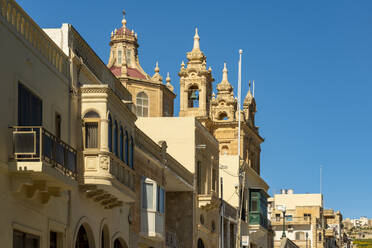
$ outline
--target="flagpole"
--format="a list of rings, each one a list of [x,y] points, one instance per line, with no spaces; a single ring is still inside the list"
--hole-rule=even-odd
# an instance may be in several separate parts
[[[237,140],[238,152],[238,167],[237,165],[238,170],[238,174],[239,190],[238,195],[239,193],[239,202],[237,214],[237,231],[236,248],[240,248],[241,246],[241,216],[242,204],[241,204],[243,195],[242,197],[243,192],[241,192],[240,168],[240,153],[241,147],[240,143],[241,129],[241,69],[242,53],[243,53],[242,49],[239,50],[238,79],[238,109],[237,107],[238,115],[238,136]]]

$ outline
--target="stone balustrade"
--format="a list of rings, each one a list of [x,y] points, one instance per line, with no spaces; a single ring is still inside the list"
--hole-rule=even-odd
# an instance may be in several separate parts
[[[29,44],[43,57],[59,72],[63,74],[65,77],[69,77],[69,63],[68,58],[63,52],[49,37],[27,14],[14,0],[0,0],[0,20],[11,25],[8,26],[13,27],[13,31],[19,34]]]

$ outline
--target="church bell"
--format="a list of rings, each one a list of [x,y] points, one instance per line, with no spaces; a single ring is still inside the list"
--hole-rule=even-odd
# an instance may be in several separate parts
[[[199,99],[199,97],[196,93],[196,91],[193,91],[190,97],[190,100],[194,100],[192,101],[197,100]]]

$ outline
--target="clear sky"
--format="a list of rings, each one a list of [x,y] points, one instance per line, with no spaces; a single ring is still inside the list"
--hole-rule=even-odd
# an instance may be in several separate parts
[[[64,22],[72,24],[93,48],[106,64],[108,60],[109,48],[108,44],[111,31],[121,26],[122,8],[127,12],[127,26],[138,33],[140,62],[145,71],[152,75],[156,60],[159,61],[160,72],[164,78],[169,70],[177,95],[179,91],[178,73],[182,59],[186,61],[185,53],[191,50],[195,26],[199,28],[200,45],[207,58],[207,66],[212,66],[215,85],[221,81],[223,62],[227,62],[230,82],[237,90],[237,74],[238,50],[243,48],[243,97],[246,93],[248,80],[256,80],[256,98],[258,109],[256,120],[265,141],[262,146],[261,171],[263,177],[271,187],[269,193],[278,192],[280,188],[292,188],[298,193],[319,193],[319,167],[323,165],[323,190],[326,208],[341,209],[345,217],[358,217],[364,214],[372,219],[372,69],[372,0],[321,0],[301,1],[297,0],[187,1],[122,1],[116,0],[104,1],[70,0],[58,1],[40,0],[36,1],[18,0],[21,5],[41,27],[59,27]],[[179,97],[175,100],[177,114],[179,107]]]

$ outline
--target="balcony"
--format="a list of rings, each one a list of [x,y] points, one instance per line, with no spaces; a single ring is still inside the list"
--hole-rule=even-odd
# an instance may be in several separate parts
[[[83,152],[84,156],[84,171],[82,183],[79,187],[81,192],[85,193],[87,197],[92,199],[106,208],[109,209],[120,206],[124,203],[131,203],[135,201],[134,184],[134,178],[135,174],[133,169],[131,168],[112,153],[110,152],[102,151],[98,149],[90,150],[88,149]]]
[[[313,220],[309,217],[298,217],[286,216],[285,223],[287,225],[310,225],[312,221]],[[279,217],[275,218],[275,217],[271,219],[271,225],[274,226],[279,226],[283,225],[283,217]]]
[[[209,194],[199,194],[197,197],[198,203],[198,207],[201,208],[208,210],[208,209],[212,209],[218,207],[219,207],[220,200],[219,199],[216,192],[213,191]]]
[[[32,198],[39,195],[42,203],[47,203],[51,196],[60,196],[60,190],[69,189],[76,184],[76,178],[77,174],[76,169],[76,151],[68,145],[42,127],[38,126],[16,126],[12,128],[12,135],[13,153],[8,166],[12,176],[12,187],[15,192],[25,191],[27,197]]]

